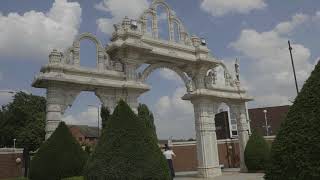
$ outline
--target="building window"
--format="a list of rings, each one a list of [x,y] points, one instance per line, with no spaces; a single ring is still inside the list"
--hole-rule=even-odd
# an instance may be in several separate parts
[[[236,115],[235,113],[231,113],[230,110],[230,108],[228,108],[228,117],[229,121],[230,135],[231,138],[237,138],[238,136],[238,134],[237,130],[238,132],[237,125]]]
[[[82,137],[80,137],[78,138],[81,143],[82,141]]]

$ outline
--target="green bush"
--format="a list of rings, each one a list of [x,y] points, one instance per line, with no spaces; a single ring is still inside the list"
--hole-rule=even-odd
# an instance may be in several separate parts
[[[64,180],[83,180],[85,179],[81,176],[77,176],[79,177],[72,177],[61,179]]]
[[[2,179],[0,180],[28,180],[28,178],[22,177],[16,177],[16,178]]]
[[[311,75],[305,83],[301,91],[296,98],[293,105],[291,106],[286,118],[280,128],[276,138],[272,145],[271,152],[271,163],[269,168],[267,168],[265,179],[268,180],[316,180],[320,179],[320,63],[319,61]]]
[[[249,172],[255,172],[260,171],[265,169],[269,161],[269,159],[270,149],[268,144],[264,138],[260,134],[255,131],[253,131],[246,146],[245,152],[244,153],[245,159],[245,163],[247,167]]]
[[[109,121],[107,122],[106,127],[103,131],[100,139],[92,155],[87,162],[84,172],[85,175],[88,180],[113,179],[124,179],[137,180],[146,179],[165,180],[169,179],[169,170],[166,161],[159,148],[157,142],[147,130],[145,122],[134,113],[131,109],[124,101],[120,101],[118,105],[115,109]]]
[[[62,178],[69,177],[78,176],[82,174],[83,167],[85,163],[87,158],[87,154],[83,151],[78,142],[74,139],[65,123],[61,122],[58,127],[48,140],[43,144],[35,155],[31,162],[30,171],[30,180],[59,180]]]
[[[139,104],[138,109],[138,117],[144,121],[146,125],[148,133],[150,133],[155,139],[157,142],[158,138],[157,140],[156,128],[154,124],[154,118],[152,113],[149,109],[145,104]]]

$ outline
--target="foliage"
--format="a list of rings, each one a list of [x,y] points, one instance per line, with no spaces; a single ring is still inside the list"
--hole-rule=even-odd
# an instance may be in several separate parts
[[[270,148],[268,144],[264,138],[257,131],[253,131],[246,146],[245,152],[244,153],[245,159],[245,163],[249,171],[250,172],[254,172],[258,171],[265,170],[266,167],[269,161]]]
[[[154,124],[154,118],[152,112],[148,109],[147,105],[143,104],[139,104],[138,109],[138,117],[144,121],[148,130],[148,134],[149,133],[157,140],[156,128]]]
[[[320,93],[319,89],[320,85],[320,63],[319,61],[313,72],[306,82],[290,108],[285,120],[281,126],[276,138],[272,145],[271,152],[271,163],[269,168],[267,169],[265,179],[270,180],[313,180],[320,179],[320,115]]]
[[[72,177],[61,179],[64,180],[83,180],[85,179],[81,176],[77,176],[79,177]]]
[[[155,179],[164,180],[169,179],[169,170],[166,161],[159,148],[157,142],[148,132],[145,122],[138,117],[124,101],[120,101],[118,105],[115,109],[110,119],[107,123],[106,127],[103,131],[99,141],[92,155],[87,162],[84,172],[88,180],[97,179],[128,179],[132,180],[149,179]]]
[[[21,147],[26,148],[30,150],[36,150],[40,146],[44,139],[45,135],[45,121],[46,101],[45,97],[37,96],[21,92],[16,93],[12,102],[2,107],[0,111],[0,142],[1,146],[13,146],[13,139],[17,139],[17,147]]]
[[[100,114],[102,121],[102,128],[104,129],[106,126],[106,124],[110,118],[111,114],[110,116],[110,112],[108,108],[103,106],[101,106]]]
[[[87,155],[82,149],[78,143],[71,134],[68,128],[63,121],[61,122],[58,127],[48,140],[42,145],[34,157],[31,162],[30,173],[30,180],[60,180],[61,178],[68,177],[78,176],[82,174],[83,167],[87,158]]]
[[[28,178],[22,177],[16,177],[16,178],[2,179],[0,180],[28,180]]]

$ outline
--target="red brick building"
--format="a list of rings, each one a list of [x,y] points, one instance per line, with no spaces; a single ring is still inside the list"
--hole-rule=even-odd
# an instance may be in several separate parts
[[[93,146],[97,143],[99,136],[98,137],[99,132],[97,127],[92,127],[84,125],[68,125],[69,129],[71,133],[79,143],[80,145],[85,146]]]
[[[23,153],[23,149],[17,149],[19,148],[14,149],[12,148],[0,148],[0,179],[18,177],[23,176]],[[18,160],[20,159],[21,161],[19,162]]]

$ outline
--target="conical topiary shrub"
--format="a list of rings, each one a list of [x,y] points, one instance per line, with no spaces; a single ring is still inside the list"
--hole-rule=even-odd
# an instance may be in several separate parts
[[[271,163],[268,169],[267,168],[265,179],[270,180],[316,180],[320,179],[320,65],[319,61],[314,70],[309,78],[305,83],[300,93],[296,98],[287,115],[286,119],[281,126],[275,140],[272,145],[271,152]]]
[[[255,131],[253,131],[246,146],[245,152],[244,153],[245,159],[245,163],[249,172],[255,172],[265,170],[266,167],[269,161],[269,159],[270,149],[268,144],[264,138],[260,134]]]
[[[147,106],[148,105],[143,104],[139,104],[138,109],[138,117],[142,119],[145,123],[148,131],[155,139],[157,142],[158,138],[157,140],[156,128],[154,124],[154,118],[152,113]]]
[[[84,173],[87,180],[122,179],[138,180],[145,179],[165,180],[169,179],[169,170],[163,155],[152,135],[148,132],[144,121],[139,118],[124,101],[120,101],[118,105],[115,109],[109,121],[107,122],[106,127],[103,131],[99,141],[92,155],[87,162]]]
[[[30,173],[30,180],[59,180],[63,178],[68,177],[78,176],[82,174],[83,168],[87,159],[87,154],[83,151],[78,142],[74,139],[65,123],[61,122],[58,127],[48,140],[42,145],[31,162]]]

